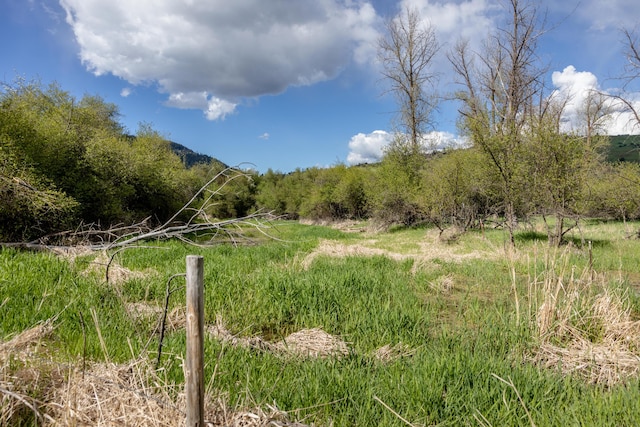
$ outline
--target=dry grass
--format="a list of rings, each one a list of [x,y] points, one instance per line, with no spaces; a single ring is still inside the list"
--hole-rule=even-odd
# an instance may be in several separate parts
[[[79,245],[81,246],[58,247],[54,247],[51,249],[53,253],[60,257],[65,259],[72,263],[79,257],[93,255],[94,251],[89,247]]]
[[[439,293],[446,294],[450,293],[453,289],[455,285],[454,278],[452,274],[443,275],[438,277],[435,281],[429,283],[429,287],[435,291]]]
[[[406,253],[402,253],[396,252],[386,249],[374,247],[378,242],[372,239],[359,244],[345,244],[328,240],[321,240],[318,246],[302,260],[301,264],[302,268],[306,270],[310,267],[317,257],[324,256],[339,258],[348,257],[364,257],[383,256],[396,261],[400,261],[411,259],[415,261],[414,267],[414,271],[427,266],[432,265],[432,261],[437,259],[446,262],[451,262],[460,263],[472,259],[489,259],[496,258],[499,254],[479,251],[472,251],[465,253],[460,253],[458,249],[451,245],[440,243],[437,238],[433,239],[425,239],[425,241],[421,242],[417,250]]]
[[[405,344],[399,343],[393,346],[389,345],[382,346],[374,352],[373,355],[377,360],[384,362],[390,362],[397,359],[407,357],[412,357],[416,350],[411,348]]]
[[[84,272],[87,275],[97,274],[106,279],[110,284],[120,284],[136,278],[145,278],[154,273],[152,270],[140,271],[133,271],[118,264],[115,260],[111,260],[106,251],[103,251],[92,261]],[[108,269],[108,278],[107,275],[107,267]]]
[[[210,325],[206,329],[210,336],[233,346],[256,349],[256,350],[272,352],[279,355],[286,356],[317,358],[323,358],[334,357],[339,358],[345,356],[349,353],[349,349],[348,344],[338,338],[327,333],[321,329],[317,328],[309,329],[304,329],[291,334],[280,341],[274,342],[269,342],[258,336],[252,337],[238,337],[227,330],[223,323],[222,319],[218,317],[215,325]]]
[[[128,364],[100,363],[93,365],[85,371],[66,364],[55,362],[47,353],[47,348],[43,342],[53,330],[53,322],[49,321],[31,328],[0,344],[0,425],[16,425],[35,418],[37,424],[48,426],[164,426],[171,427],[184,425],[185,398],[181,385],[170,384],[160,373],[152,368],[148,357],[137,358]],[[256,427],[279,426],[304,427],[304,425],[289,420],[288,414],[273,406],[263,408],[250,404],[233,409],[229,407],[221,394],[209,393],[205,399],[205,425],[213,426]]]
[[[42,402],[31,397],[31,395],[38,394],[43,399],[47,399],[53,386],[62,380],[61,368],[52,364],[39,356],[46,348],[44,341],[54,330],[53,321],[48,321],[39,324],[15,336],[8,341],[0,342],[0,425],[13,425],[20,419],[33,415],[33,417],[43,422],[51,418],[41,410]]]
[[[542,303],[536,313],[534,328],[537,332],[539,345],[529,357],[533,362],[548,368],[558,368],[565,374],[575,374],[590,383],[612,386],[640,374],[640,321],[633,320],[626,295],[611,291],[607,285],[604,277],[586,269],[577,277],[575,271],[567,267],[566,259],[563,255],[558,263],[548,260],[542,283]]]
[[[135,320],[148,320],[152,319],[157,318],[163,313],[163,308],[157,305],[150,305],[142,302],[138,302],[132,303],[130,302],[125,304],[125,308],[130,317],[131,317]]]

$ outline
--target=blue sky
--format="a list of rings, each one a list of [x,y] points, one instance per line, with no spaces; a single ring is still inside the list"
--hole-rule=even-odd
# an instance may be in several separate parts
[[[385,21],[407,6],[417,8],[435,30],[442,48],[433,68],[440,73],[439,91],[444,94],[452,90],[452,74],[445,55],[459,37],[466,37],[479,48],[481,40],[501,23],[500,0],[233,0],[0,0],[0,80],[10,83],[18,76],[47,83],[55,81],[78,98],[85,94],[98,95],[119,106],[123,123],[132,134],[141,122],[149,123],[168,138],[234,166],[247,161],[262,173],[269,168],[286,172],[299,168],[377,160],[389,139],[395,103],[384,91],[375,49]],[[575,115],[584,93],[591,88],[613,93],[622,83],[614,78],[621,74],[624,64],[621,28],[636,29],[640,23],[640,3],[636,0],[542,0],[537,3],[547,14],[547,31],[539,48],[541,60],[549,66],[548,85],[573,97],[565,115]],[[445,141],[457,141],[456,104],[445,101],[434,119],[434,132]],[[638,132],[628,126],[627,117],[622,113],[610,121],[606,130],[612,134]],[[634,92],[630,94],[634,101],[640,99]]]

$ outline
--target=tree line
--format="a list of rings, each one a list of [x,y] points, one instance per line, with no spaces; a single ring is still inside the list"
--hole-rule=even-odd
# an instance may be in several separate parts
[[[604,161],[608,139],[602,132],[614,109],[629,111],[640,126],[640,116],[623,92],[613,95],[592,91],[584,102],[581,128],[568,133],[562,129],[563,113],[568,101],[545,87],[545,69],[535,49],[544,32],[534,3],[512,0],[505,3],[510,18],[486,38],[481,51],[470,49],[469,42],[461,39],[447,55],[459,85],[455,96],[460,106],[460,132],[470,141],[469,148],[435,151],[423,142],[438,103],[436,74],[432,71],[435,54],[440,50],[433,28],[424,25],[417,11],[410,9],[387,23],[387,32],[379,42],[379,56],[390,91],[396,96],[398,107],[395,135],[379,164],[301,169],[288,173],[270,170],[263,174],[250,170],[242,171],[244,179],[226,180],[221,162],[213,161],[188,166],[171,147],[171,143],[148,124],[141,124],[133,136],[120,125],[118,107],[90,94],[78,100],[54,83],[18,81],[3,85],[0,97],[0,241],[29,240],[84,224],[96,224],[102,228],[146,220],[162,224],[216,175],[224,191],[200,194],[207,199],[207,218],[234,218],[261,211],[293,219],[304,218],[319,220],[370,219],[381,226],[430,224],[442,230],[455,226],[459,231],[494,223],[508,230],[512,243],[517,226],[535,215],[543,218],[550,243],[559,244],[567,232],[585,217],[628,220],[640,218],[640,167],[637,163]],[[625,75],[629,84],[640,78],[640,60],[636,34],[624,30],[628,68]]]
[[[0,95],[0,240],[5,241],[23,241],[88,224],[103,228],[139,222],[146,218],[152,223],[162,223],[180,209],[204,184],[226,167],[216,160],[188,167],[172,149],[170,142],[148,124],[142,123],[132,136],[120,124],[118,107],[97,96],[87,95],[78,100],[54,83],[45,85],[38,81],[18,81],[3,85]],[[250,209],[239,195],[232,200],[220,204],[218,216],[234,216]]]
[[[505,184],[491,160],[491,154],[479,146],[433,152],[418,150],[402,134],[398,134],[380,163],[355,166],[337,165],[327,168],[298,169],[289,173],[270,170],[263,174],[250,170],[243,171],[247,178],[228,182],[207,214],[214,218],[233,218],[261,211],[292,219],[307,219],[327,221],[371,219],[381,226],[431,224],[443,230],[450,226],[466,229],[480,226],[510,213],[521,221],[535,214],[571,221],[584,217],[640,219],[640,165],[632,162],[609,163],[604,160],[607,137],[594,137],[588,142],[582,135],[557,135],[553,138],[522,140],[511,172],[509,207],[504,203]],[[0,236],[2,241],[28,240],[91,223],[106,227],[137,222],[147,218],[158,223],[165,221],[181,207],[209,180],[225,168],[218,160],[188,166],[172,148],[170,142],[147,124],[141,124],[135,135],[129,135],[119,122],[118,108],[96,96],[86,95],[78,101],[54,83],[46,86],[38,82],[17,82],[3,87],[0,98]]]

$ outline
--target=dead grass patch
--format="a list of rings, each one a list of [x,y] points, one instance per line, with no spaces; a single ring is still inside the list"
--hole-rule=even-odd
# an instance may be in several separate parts
[[[222,319],[218,317],[215,324],[207,327],[206,329],[210,336],[233,346],[248,348],[264,351],[268,351],[279,355],[310,358],[323,358],[334,357],[339,358],[345,356],[350,352],[347,343],[319,328],[303,329],[289,335],[280,341],[274,342],[270,342],[258,336],[250,337],[238,337],[227,330],[223,323]]]
[[[135,320],[150,320],[159,317],[163,312],[163,308],[159,306],[155,305],[151,305],[143,302],[129,302],[125,304],[125,308],[130,317]]]
[[[41,342],[53,332],[53,321],[48,321],[29,329],[0,344],[0,425],[14,425],[32,421],[38,425],[51,426],[156,426],[184,426],[186,402],[182,385],[170,384],[162,375],[162,371],[153,370],[149,357],[141,357],[127,364],[101,363],[94,364],[86,370],[77,369],[72,366],[55,362],[47,353],[47,347]],[[300,423],[290,421],[287,413],[270,404],[263,408],[251,403],[234,408],[229,407],[223,394],[211,392],[205,398],[205,426],[259,427],[276,426],[305,427]],[[18,367],[15,360],[21,361]]]
[[[374,351],[373,356],[379,361],[387,363],[401,358],[413,356],[416,350],[411,348],[407,345],[402,343],[398,343],[393,346],[388,344]]]
[[[70,246],[68,247],[54,247],[50,250],[58,256],[69,261],[70,263],[74,263],[77,258],[80,257],[92,255],[95,253],[92,249],[86,246]]]
[[[438,277],[435,281],[429,283],[429,287],[436,291],[436,292],[441,293],[447,294],[451,292],[455,286],[455,282],[454,278],[452,274],[443,275]]]
[[[633,319],[627,294],[612,291],[607,284],[605,277],[587,269],[578,276],[566,266],[566,260],[561,259],[559,263],[547,266],[542,285],[542,303],[536,313],[534,329],[537,331],[539,344],[527,358],[533,362],[546,368],[557,368],[564,374],[576,375],[589,383],[610,387],[640,374],[640,321]]]
[[[302,260],[302,267],[307,270],[318,256],[326,256],[340,258],[352,256],[368,257],[379,256],[384,256],[394,260],[403,260],[411,257],[410,256],[391,252],[383,249],[373,248],[357,244],[348,245],[328,240],[321,240],[317,248]]]
[[[366,257],[383,256],[396,261],[400,261],[411,259],[415,261],[412,271],[414,273],[420,269],[433,265],[432,261],[436,260],[459,263],[473,259],[492,259],[497,257],[497,254],[489,252],[475,251],[463,253],[459,253],[454,246],[438,242],[437,237],[434,239],[429,239],[420,243],[417,251],[406,253],[400,253],[385,249],[377,248],[372,246],[378,243],[376,240],[369,240],[361,244],[346,244],[328,240],[321,240],[315,250],[310,253],[300,262],[303,269],[308,269],[319,256],[323,256],[339,258],[350,257]]]
[[[107,252],[103,251],[94,259],[84,271],[85,275],[97,274],[106,279],[109,283],[116,284],[126,283],[126,282],[137,278],[144,279],[155,273],[150,269],[143,271],[133,271],[120,265],[115,260],[111,260]],[[108,269],[108,278],[107,275],[107,267]]]

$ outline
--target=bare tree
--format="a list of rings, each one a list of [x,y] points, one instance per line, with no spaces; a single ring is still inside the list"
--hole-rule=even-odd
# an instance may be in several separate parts
[[[587,95],[579,112],[581,116],[583,130],[581,130],[585,137],[587,145],[591,147],[597,146],[596,139],[605,132],[607,124],[609,123],[613,110],[611,103],[608,96],[600,91],[590,90]]]
[[[628,29],[623,29],[624,42],[625,48],[625,56],[627,61],[625,65],[625,70],[623,78],[625,82],[625,89],[640,79],[640,43],[636,32]],[[635,126],[640,126],[640,111],[635,103],[624,93],[614,97],[623,104],[623,108],[631,114]]]
[[[529,128],[531,116],[539,109],[539,100],[543,98],[543,77],[546,71],[541,65],[536,51],[538,42],[544,32],[537,8],[527,1],[509,0],[507,4],[509,16],[506,27],[499,27],[496,32],[488,37],[481,52],[472,52],[468,41],[460,41],[448,56],[463,88],[457,98],[463,103],[460,111],[463,127],[472,139],[473,144],[486,154],[496,176],[497,192],[502,203],[498,210],[505,215],[505,225],[509,231],[511,242],[514,243],[514,230],[519,199],[523,196],[526,185],[522,164],[525,153],[525,138]]]
[[[386,26],[387,34],[379,40],[378,56],[383,66],[383,75],[390,83],[389,91],[393,93],[399,105],[399,113],[401,125],[408,136],[413,150],[419,151],[423,134],[431,121],[431,115],[436,106],[437,102],[433,89],[435,85],[436,75],[432,68],[435,56],[439,48],[434,29],[430,25],[425,24],[417,10],[406,8],[401,15],[389,21]]]

